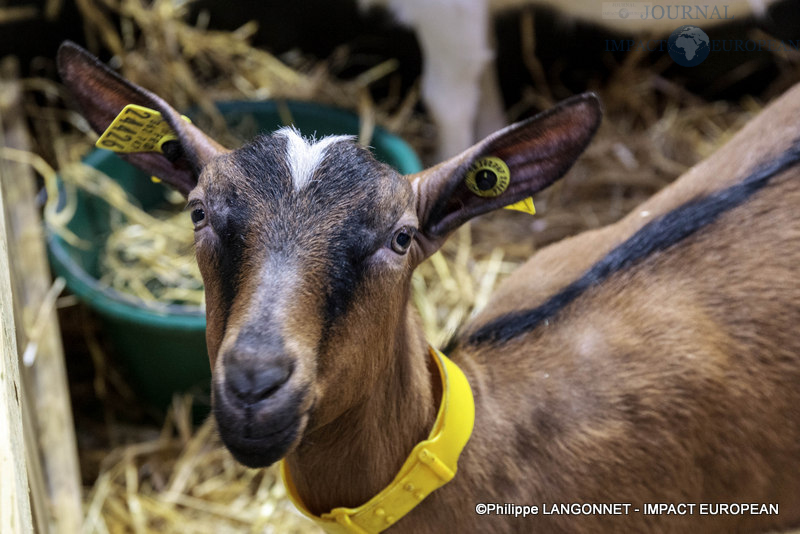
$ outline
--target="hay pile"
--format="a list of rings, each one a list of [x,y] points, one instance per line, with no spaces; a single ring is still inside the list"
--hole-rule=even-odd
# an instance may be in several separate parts
[[[161,434],[156,438],[115,449],[105,458],[100,476],[87,496],[84,532],[179,533],[217,534],[251,532],[265,533],[308,534],[321,532],[313,523],[300,516],[285,496],[285,491],[276,467],[257,470],[244,468],[234,460],[218,439],[212,419],[193,431],[191,416],[191,398],[177,396]]]
[[[702,101],[659,74],[666,65],[645,66],[645,58],[632,52],[603,87],[597,87],[606,107],[606,120],[592,145],[566,178],[536,199],[537,217],[499,210],[458,231],[442,250],[417,270],[413,279],[414,297],[430,342],[440,346],[473,311],[485,304],[496,284],[539,247],[577,232],[614,221],[722,144],[769,100],[800,78],[799,58],[787,54],[776,58],[782,73],[761,100],[752,96],[735,103]],[[296,55],[282,61],[247,44],[256,27],[252,22],[232,32],[208,32],[204,16],[191,23],[185,20],[187,3],[173,0],[156,0],[146,9],[139,0],[78,0],[89,40],[114,51],[126,77],[156,92],[181,110],[196,105],[205,115],[196,122],[232,147],[240,142],[226,130],[212,101],[230,99],[298,98],[318,101],[358,111],[363,119],[362,141],[366,142],[375,123],[406,138],[421,154],[429,154],[433,141],[428,120],[418,112],[416,92],[373,103],[368,84],[381,77],[390,75],[396,64],[390,59],[353,80],[341,81],[331,74],[334,65],[346,56],[346,50],[337,51],[328,61],[315,62]],[[159,436],[111,450],[103,462],[100,476],[86,496],[86,532],[316,532],[315,527],[295,514],[285,499],[274,469],[254,471],[239,466],[219,444],[210,422],[192,431],[187,401],[179,399]],[[83,119],[67,107],[63,87],[42,79],[26,80],[38,155],[3,154],[30,162],[45,179],[53,199],[55,167],[70,187],[80,187],[104,197],[117,211],[115,230],[107,245],[105,282],[150,301],[166,299],[202,304],[191,248],[191,226],[183,213],[159,220],[135,207],[109,179],[76,163],[96,138]],[[516,115],[563,98],[542,81],[511,112]],[[70,205],[58,214],[52,204],[45,209],[49,224],[62,227]],[[535,42],[529,17],[522,24],[523,42]],[[542,79],[534,56],[527,59],[534,79]],[[165,261],[167,249],[176,252]]]

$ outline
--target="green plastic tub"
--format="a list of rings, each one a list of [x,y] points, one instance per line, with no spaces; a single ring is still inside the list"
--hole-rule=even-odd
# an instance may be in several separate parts
[[[99,255],[109,230],[109,209],[104,201],[79,191],[77,212],[68,226],[70,230],[94,246],[87,250],[72,246],[52,232],[48,232],[48,243],[51,261],[56,274],[65,278],[68,288],[81,299],[99,316],[103,327],[125,369],[132,385],[147,403],[162,410],[169,404],[174,393],[189,391],[201,393],[208,391],[210,373],[205,340],[205,317],[201,308],[175,305],[166,307],[162,310],[149,307],[134,297],[120,293],[99,283]],[[280,117],[286,117],[288,111],[295,125],[305,135],[358,134],[360,120],[352,113],[311,103],[295,102],[225,102],[217,105],[228,122],[237,130],[252,134],[274,130],[284,125]],[[86,157],[85,162],[113,177],[148,210],[159,207],[165,202],[166,186],[151,181],[148,176],[108,151],[96,149]],[[404,173],[418,172],[422,166],[414,152],[402,139],[376,128],[371,144],[377,157]]]

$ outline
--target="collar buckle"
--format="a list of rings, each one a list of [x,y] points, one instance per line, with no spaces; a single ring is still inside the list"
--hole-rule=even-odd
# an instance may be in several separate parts
[[[360,526],[353,522],[351,517],[352,513],[352,509],[340,508],[336,508],[329,513],[325,514],[326,518],[330,518],[343,527],[348,534],[369,534],[367,531],[363,530]]]
[[[424,448],[419,452],[418,457],[419,461],[426,466],[444,483],[448,482],[455,476],[455,472],[448,467],[438,456],[427,448]]]

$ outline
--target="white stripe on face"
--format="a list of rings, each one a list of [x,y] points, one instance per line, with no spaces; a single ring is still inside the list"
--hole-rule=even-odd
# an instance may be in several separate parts
[[[307,140],[293,127],[283,127],[275,133],[286,139],[286,157],[292,176],[295,191],[300,191],[310,183],[317,168],[323,161],[327,150],[330,146],[338,142],[352,140],[354,136],[331,136],[325,137],[318,141],[314,139]]]

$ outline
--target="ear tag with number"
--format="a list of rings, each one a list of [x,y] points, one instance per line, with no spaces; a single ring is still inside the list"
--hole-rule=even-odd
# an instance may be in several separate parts
[[[168,123],[163,119],[161,113],[149,108],[129,103],[118,115],[96,142],[97,147],[120,153],[149,152],[163,152],[162,148],[165,142],[178,140]],[[186,122],[191,122],[187,116],[181,116]]]
[[[468,189],[478,196],[486,198],[497,197],[507,189],[510,182],[510,170],[503,160],[492,156],[476,159],[468,170],[465,182]],[[535,209],[532,199],[529,197],[520,201],[504,207],[504,208],[534,214]]]

